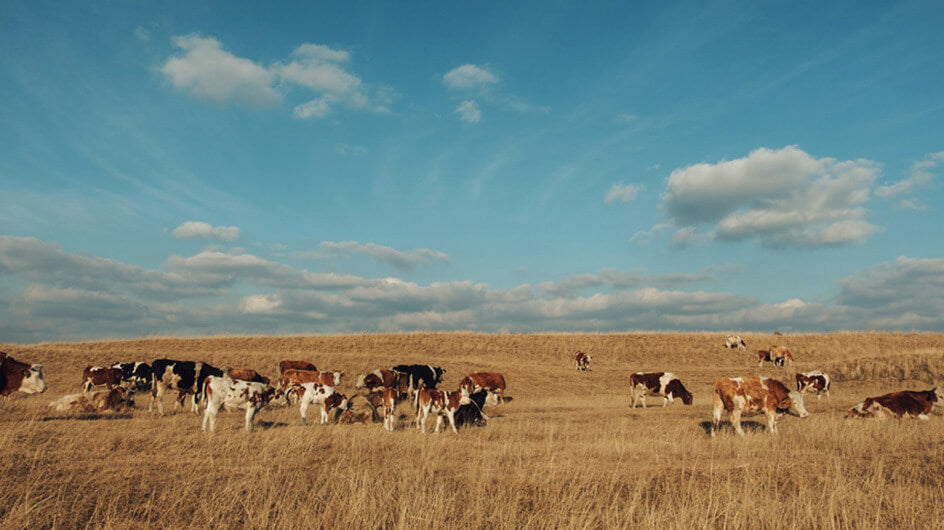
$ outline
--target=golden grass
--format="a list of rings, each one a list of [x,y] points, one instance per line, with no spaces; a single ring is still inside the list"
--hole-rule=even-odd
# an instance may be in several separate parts
[[[750,352],[723,351],[720,334],[574,334],[490,335],[467,333],[415,333],[411,334],[302,337],[163,338],[0,347],[18,359],[43,363],[49,391],[41,396],[14,395],[0,402],[0,525],[4,527],[216,527],[341,528],[486,527],[524,528],[747,527],[944,527],[944,420],[938,413],[929,421],[844,421],[844,411],[866,396],[907,388],[921,389],[944,378],[944,335],[845,333],[819,335],[747,336]],[[297,408],[271,407],[260,412],[254,433],[242,432],[242,414],[221,414],[215,434],[201,433],[200,419],[187,411],[160,417],[146,413],[147,398],[139,396],[133,414],[80,419],[48,417],[45,408],[53,398],[79,391],[82,367],[120,360],[152,360],[159,357],[204,360],[218,366],[247,367],[272,375],[280,358],[310,359],[321,368],[347,371],[342,391],[351,393],[355,373],[404,362],[433,363],[447,368],[445,388],[454,388],[463,374],[474,369],[502,371],[514,401],[488,410],[492,419],[487,427],[425,436],[406,426],[390,434],[380,425],[301,425]],[[713,440],[705,432],[710,415],[712,382],[719,376],[773,375],[791,386],[794,372],[817,368],[831,372],[835,381],[831,400],[807,398],[810,419],[781,418],[776,436],[763,431],[761,419],[744,421],[747,437],[739,440],[728,427]],[[661,400],[649,398],[649,409],[629,409],[628,373],[639,370],[673,370],[695,395],[694,406],[657,406]],[[787,345],[798,359],[795,366],[758,368],[753,350],[775,344]],[[579,349],[593,355],[592,372],[575,372],[572,356]]]

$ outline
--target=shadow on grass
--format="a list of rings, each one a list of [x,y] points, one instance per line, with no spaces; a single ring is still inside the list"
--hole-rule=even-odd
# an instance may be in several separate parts
[[[132,419],[133,415],[130,413],[120,413],[116,414],[110,413],[103,413],[99,414],[91,413],[87,413],[83,414],[65,415],[47,416],[36,419],[40,421],[44,422],[49,421],[72,420],[86,421],[95,420],[113,420]]]
[[[767,428],[766,424],[754,421],[743,421],[742,419],[741,424],[742,429],[747,433],[765,432]],[[723,421],[719,423],[718,430],[718,434],[735,434],[734,428],[730,421]],[[712,421],[704,421],[699,422],[699,426],[705,431],[706,435],[710,435],[712,425]]]

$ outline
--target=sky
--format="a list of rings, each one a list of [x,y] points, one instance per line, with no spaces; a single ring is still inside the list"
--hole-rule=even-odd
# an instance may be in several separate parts
[[[0,3],[0,331],[0,342],[24,343],[147,336],[344,333],[455,330],[488,332],[633,331],[811,332],[847,330],[944,331],[944,60],[944,4],[937,2],[278,2],[53,2],[8,0]]]

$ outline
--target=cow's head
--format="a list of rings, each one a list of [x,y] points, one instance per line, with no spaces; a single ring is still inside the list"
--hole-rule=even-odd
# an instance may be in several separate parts
[[[685,405],[691,405],[693,401],[693,396],[682,384],[678,379],[672,379],[668,384],[666,388],[667,393],[682,400]]]
[[[851,408],[846,414],[846,418],[865,418],[872,417],[874,414],[866,408],[865,402],[861,402]]]
[[[367,387],[366,386],[366,380],[367,374],[358,374],[357,380],[355,385],[355,389],[359,389]]]
[[[809,414],[805,407],[802,393],[798,391],[790,391],[787,398],[783,400],[778,408],[789,414],[803,418],[807,418]]]
[[[442,380],[443,376],[446,371],[446,369],[438,367],[435,367],[434,370],[437,384],[442,382]]]
[[[933,402],[933,406],[944,407],[944,392],[938,387],[934,387],[931,391],[933,392],[935,399]]]
[[[27,394],[40,393],[45,392],[47,388],[43,378],[42,368],[42,364],[34,364],[29,368],[24,368],[22,372],[23,378],[19,391]]]
[[[337,386],[341,384],[341,378],[346,374],[342,371],[334,371],[336,372],[332,372],[333,380],[333,386]]]

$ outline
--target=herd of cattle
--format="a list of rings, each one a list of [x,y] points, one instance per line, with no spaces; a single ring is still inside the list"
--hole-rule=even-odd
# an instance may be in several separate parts
[[[416,428],[425,433],[429,414],[436,416],[435,433],[447,422],[455,433],[460,426],[483,425],[489,420],[483,407],[505,402],[506,383],[503,374],[490,372],[470,372],[455,391],[437,390],[446,370],[437,366],[415,364],[395,366],[356,376],[355,395],[350,398],[337,390],[345,373],[340,371],[322,371],[308,361],[284,360],[279,363],[277,382],[251,369],[217,368],[205,362],[159,359],[152,362],[118,362],[108,366],[88,366],[83,372],[81,393],[67,395],[50,403],[50,410],[57,413],[101,413],[132,408],[135,393],[150,392],[149,410],[164,414],[164,393],[176,391],[175,409],[183,408],[187,395],[192,396],[191,410],[199,415],[199,405],[204,403],[203,430],[214,431],[219,411],[245,409],[245,429],[251,432],[256,412],[275,401],[298,405],[302,423],[307,423],[307,410],[316,404],[321,406],[320,424],[328,423],[333,415],[338,423],[383,422],[385,430],[393,431],[403,409],[413,416]],[[808,416],[803,399],[806,392],[829,395],[831,381],[827,374],[819,370],[795,374],[796,390],[790,390],[782,382],[768,377],[720,378],[713,384],[713,409],[710,433],[713,437],[726,410],[736,433],[744,436],[740,421],[741,414],[765,414],[769,432],[776,432],[776,416],[785,413],[804,418]],[[912,417],[925,420],[934,406],[944,407],[944,393],[936,387],[927,391],[904,391],[868,398],[848,410],[847,417],[901,418]],[[691,406],[694,397],[674,374],[666,372],[637,372],[630,375],[631,407],[646,407],[645,396],[663,397],[663,408],[677,398]],[[0,351],[0,396],[17,391],[29,394],[46,392],[41,365],[21,362]],[[786,348],[775,346],[758,351],[759,363],[770,362],[779,367],[795,359]],[[590,371],[591,356],[577,351],[574,364],[578,371]],[[724,348],[744,350],[747,344],[740,336],[728,336]]]

